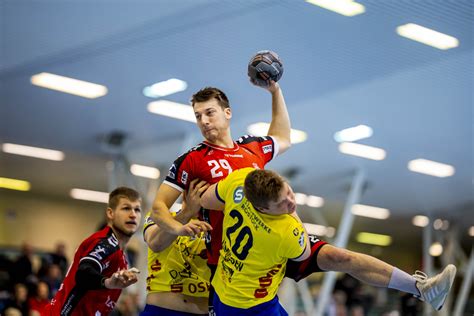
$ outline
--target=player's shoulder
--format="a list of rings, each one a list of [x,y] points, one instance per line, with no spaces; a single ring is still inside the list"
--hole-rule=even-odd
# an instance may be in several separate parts
[[[272,137],[270,136],[260,136],[248,135],[248,134],[242,136],[236,140],[236,143],[240,145],[244,145],[254,143],[260,143],[268,141],[272,142]]]
[[[112,229],[108,226],[106,226],[106,227],[99,231],[93,234],[82,243],[82,245],[86,248],[94,248],[97,246],[102,246],[107,248],[111,250],[112,249],[119,248],[119,243],[117,238],[114,234]]]
[[[191,148],[187,151],[179,156],[175,161],[175,164],[179,164],[188,158],[192,158],[195,155],[199,155],[204,152],[208,149],[208,147],[205,143],[201,143]]]

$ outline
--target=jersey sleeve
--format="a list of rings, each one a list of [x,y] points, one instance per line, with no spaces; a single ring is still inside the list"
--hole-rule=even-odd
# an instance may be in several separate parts
[[[193,166],[192,158],[189,151],[179,157],[174,161],[172,165],[169,169],[168,173],[163,183],[167,184],[181,192],[187,189],[192,178],[192,174]]]
[[[86,251],[84,255],[80,261],[80,263],[85,260],[93,262],[99,266],[101,272],[105,268],[105,264],[109,256],[110,256],[119,249],[119,244],[117,239],[113,234],[104,238],[93,240]]]
[[[148,228],[154,225],[155,225],[155,223],[151,217],[151,211],[146,214],[143,227],[143,238],[145,238],[145,233]]]
[[[260,136],[244,135],[237,140],[238,144],[254,152],[263,158],[265,164],[272,160],[272,159],[278,155],[279,151],[279,147],[278,143],[274,137],[270,136]]]
[[[302,224],[298,222],[294,217],[288,216],[288,227],[285,234],[286,238],[283,239],[279,249],[279,255],[285,258],[293,259],[297,258],[302,255],[306,247],[307,240],[305,231]]]

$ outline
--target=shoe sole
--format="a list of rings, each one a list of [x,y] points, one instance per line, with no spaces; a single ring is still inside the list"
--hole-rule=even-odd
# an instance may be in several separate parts
[[[456,267],[454,265],[450,264],[447,268],[451,266],[454,268],[454,273],[452,273],[452,274],[449,281],[450,281],[450,284],[446,295],[439,308],[437,309],[438,311],[441,310],[444,305],[445,302],[453,284],[457,271]]]

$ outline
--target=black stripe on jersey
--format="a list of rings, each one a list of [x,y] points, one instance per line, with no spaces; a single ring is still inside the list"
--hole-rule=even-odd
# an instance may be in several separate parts
[[[271,140],[272,140],[272,138],[268,136],[264,136],[260,137],[251,135],[242,135],[236,142],[236,143],[241,144],[247,144],[255,141],[260,143],[264,141]]]
[[[70,292],[64,304],[61,309],[60,315],[63,316],[67,316],[71,315],[74,310],[84,295],[85,295],[86,291],[77,287],[74,287]]]
[[[178,170],[180,170],[181,165],[189,154],[194,151],[200,151],[209,147],[202,143],[201,143],[196,146],[192,148],[185,153],[179,156],[173,163],[169,169],[168,173],[165,179],[165,180],[170,182],[174,184],[178,184],[177,178],[178,174]]]
[[[113,233],[112,229],[110,229],[106,237],[98,241],[94,247],[87,255],[82,258],[89,258],[97,260],[101,265],[105,259],[111,255],[119,249],[119,244],[117,239]],[[104,268],[101,266],[101,270]]]

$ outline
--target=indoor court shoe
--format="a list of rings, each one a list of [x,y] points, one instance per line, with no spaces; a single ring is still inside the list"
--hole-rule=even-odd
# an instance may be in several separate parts
[[[443,306],[453,283],[456,273],[456,267],[450,263],[442,272],[433,277],[427,278],[426,274],[420,271],[416,271],[413,276],[417,281],[416,286],[421,294],[416,297],[423,301],[430,303],[435,310],[440,310]]]

